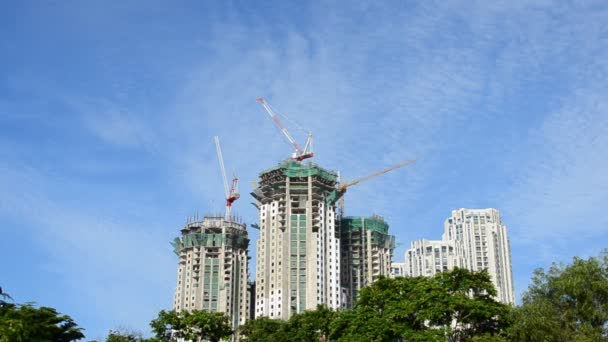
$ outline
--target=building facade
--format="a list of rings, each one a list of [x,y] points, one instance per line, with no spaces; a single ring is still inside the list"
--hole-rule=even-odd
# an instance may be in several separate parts
[[[450,270],[457,266],[460,267],[459,259],[456,253],[453,242],[438,240],[428,240],[423,239],[411,242],[411,248],[407,250],[405,254],[404,272],[408,277],[427,276],[433,276],[438,273]]]
[[[391,265],[391,277],[394,278],[400,277],[404,277],[406,276],[405,269],[405,263],[392,262]]]
[[[340,283],[340,239],[337,227],[336,207],[327,197],[336,190],[337,174],[313,164],[302,164],[292,160],[288,160],[271,169],[262,172],[257,185],[252,194],[259,209],[259,240],[257,240],[255,306],[255,317],[277,318],[286,320],[293,314],[314,309],[321,304],[333,309],[339,309],[343,301]]]
[[[345,292],[345,307],[353,307],[361,288],[369,285],[381,276],[390,276],[392,259],[395,246],[395,238],[388,233],[389,226],[381,216],[375,215],[371,217],[345,217],[340,220],[341,254],[341,266],[342,270],[341,279]]]
[[[507,234],[507,227],[503,224],[499,211],[495,209],[468,209],[453,210],[451,216],[445,219],[443,240],[453,243],[458,252],[463,267],[473,271],[479,271],[487,269],[497,290],[497,299],[504,303],[511,304],[515,303],[511,261],[510,243]]]
[[[448,271],[456,267],[465,268],[471,271],[478,271],[487,270],[497,290],[496,299],[505,304],[514,304],[515,300],[511,264],[510,244],[507,235],[507,227],[503,224],[498,209],[464,209],[452,210],[451,216],[444,221],[444,233],[441,240],[419,240],[412,242],[411,247],[405,254],[405,272],[407,276],[432,276],[439,272]]]
[[[188,310],[201,310],[224,313],[231,317],[232,326],[236,328],[248,319],[248,251],[249,240],[245,224],[236,221],[232,218],[227,221],[223,215],[208,215],[201,220],[195,219],[188,222],[181,231],[181,235],[172,242],[175,254],[179,257],[177,280],[173,306],[175,311]]]

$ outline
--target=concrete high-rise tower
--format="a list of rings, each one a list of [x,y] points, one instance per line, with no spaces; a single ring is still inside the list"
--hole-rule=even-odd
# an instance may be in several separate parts
[[[514,304],[514,294],[510,246],[506,227],[503,223],[497,209],[468,209],[453,210],[451,216],[445,220],[442,240],[419,240],[412,242],[411,247],[405,253],[405,274],[410,277],[421,276],[432,276],[440,272],[451,270],[455,267],[465,268],[471,271],[487,270],[497,291],[497,300],[506,304]]]
[[[460,209],[452,211],[451,216],[446,219],[444,225],[445,230],[443,236],[443,240],[454,244],[460,258],[461,267],[474,271],[488,270],[497,289],[497,299],[504,303],[513,304],[515,300],[512,274],[510,244],[507,235],[507,227],[503,224],[499,211],[495,209]]]
[[[238,222],[233,218],[228,219],[223,215],[209,215],[200,220],[190,220],[181,231],[181,236],[173,240],[174,251],[179,258],[177,282],[173,306],[175,311],[188,310],[201,310],[225,313],[231,318],[233,329],[244,323],[248,318],[248,254],[247,250],[249,243],[248,235],[245,224]]]
[[[341,281],[346,290],[346,307],[352,307],[356,301],[360,289],[371,284],[380,276],[391,276],[391,266],[393,253],[395,246],[395,238],[388,233],[389,226],[381,216],[375,215],[371,217],[347,217],[340,220],[340,232],[342,248],[341,259],[342,276]]]
[[[264,317],[288,319],[291,315],[316,308],[320,303],[334,309],[340,308],[342,303],[340,283],[340,243],[335,206],[327,197],[335,190],[337,174],[313,164],[303,164],[292,160],[288,160],[271,169],[262,172],[257,186],[252,194],[259,209],[259,224],[260,234],[257,243],[256,270],[255,317]]]

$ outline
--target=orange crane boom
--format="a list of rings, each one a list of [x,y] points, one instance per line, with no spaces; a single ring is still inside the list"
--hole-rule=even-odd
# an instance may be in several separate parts
[[[383,169],[366,176],[357,179],[340,185],[333,191],[330,194],[326,200],[328,205],[332,205],[336,203],[344,194],[348,188],[355,185],[394,170],[413,163],[417,160],[408,160],[403,162],[402,162]]]
[[[376,177],[385,173],[387,173],[398,168],[414,163],[417,160],[408,160],[383,169],[361,178],[342,184],[338,187],[339,191],[346,191],[347,188],[365,181]]]

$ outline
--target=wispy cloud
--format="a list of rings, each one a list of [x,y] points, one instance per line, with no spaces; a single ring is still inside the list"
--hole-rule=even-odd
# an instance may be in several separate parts
[[[605,90],[596,89],[585,87],[574,92],[557,111],[551,114],[531,139],[536,152],[523,166],[516,185],[509,194],[508,207],[518,214],[516,219],[521,225],[515,232],[518,238],[532,240],[545,244],[552,244],[558,240],[585,239],[604,235],[608,219],[601,213],[608,198],[608,153],[605,148],[608,144],[608,119],[605,114],[608,110],[608,103],[604,97]]]
[[[61,289],[50,298],[57,303],[40,303],[64,308],[66,304],[60,298],[70,298],[70,302],[87,303],[81,309],[73,308],[70,313],[85,327],[93,325],[101,319],[108,328],[125,324],[144,328],[155,312],[170,305],[171,296],[167,296],[151,301],[150,294],[170,293],[173,287],[174,261],[168,241],[168,231],[154,222],[139,222],[129,215],[118,217],[102,216],[86,205],[72,206],[52,198],[45,187],[52,179],[30,168],[7,169],[3,167],[0,171],[0,184],[3,190],[0,196],[0,218],[19,222],[49,258],[27,268],[36,273],[42,268],[57,275]],[[109,316],[89,318],[88,310],[113,313]],[[46,282],[40,282],[38,288],[42,293]],[[40,300],[40,298],[19,298],[23,300]],[[133,209],[125,206],[125,212]],[[0,229],[9,229],[9,225]]]

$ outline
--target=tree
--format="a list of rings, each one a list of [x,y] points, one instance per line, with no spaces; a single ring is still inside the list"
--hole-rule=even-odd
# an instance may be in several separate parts
[[[391,279],[382,277],[371,285],[361,290],[356,305],[356,309],[352,311],[341,311],[330,325],[331,331],[330,336],[331,340],[348,341],[356,341],[360,340],[371,341],[396,341],[407,328],[411,328],[415,324],[410,316],[412,310],[402,306],[408,304],[408,296],[416,286],[423,278],[403,278]]]
[[[534,273],[532,283],[522,298],[522,306],[514,311],[514,324],[510,330],[510,338],[515,341],[591,341],[608,339],[608,249],[599,256],[590,258],[586,260],[575,257],[572,264],[568,266],[553,264],[546,273],[543,269],[537,269]]]
[[[320,304],[316,310],[307,310],[299,314],[295,314],[287,321],[265,317],[247,321],[244,325],[238,329],[243,341],[255,342],[266,341],[314,342],[319,341],[328,341],[330,333],[330,325],[337,313]]]
[[[399,337],[395,331],[395,327],[399,323],[390,321],[388,317],[384,316],[379,312],[374,312],[370,310],[364,310],[360,308],[356,310],[343,310],[338,312],[335,318],[330,325],[330,341],[356,342],[359,341],[397,341]]]
[[[83,338],[82,328],[77,325],[70,316],[59,314],[55,309],[48,307],[43,307],[37,308],[31,305],[3,304],[0,308],[0,342],[27,341],[45,341],[64,342],[75,341]]]
[[[194,341],[207,340],[214,342],[229,336],[233,333],[228,317],[221,313],[201,311],[197,310],[191,311],[168,311],[162,310],[159,314],[157,318],[151,321],[150,325],[157,338],[162,341],[169,341],[181,338]]]
[[[180,338],[184,337],[184,332],[186,328],[181,317],[179,313],[173,310],[169,311],[161,310],[159,313],[157,318],[151,321],[150,325],[157,338],[163,341],[169,341],[173,338]]]
[[[313,342],[321,340],[327,340],[330,334],[330,325],[335,315],[335,312],[322,305],[319,305],[316,310],[307,310],[302,313],[293,315],[287,323],[286,330],[289,341],[306,342]]]
[[[153,338],[149,339],[144,338],[142,333],[123,328],[121,328],[114,330],[110,330],[106,339],[106,342],[152,342],[159,341]]]
[[[8,299],[13,300],[11,296],[7,293],[3,292],[2,287],[0,287],[0,306],[7,304],[6,300]]]
[[[194,340],[198,338],[208,340],[212,342],[216,342],[225,337],[232,335],[233,331],[228,317],[222,313],[201,311],[196,310],[191,312],[186,312],[183,318],[189,333],[186,337],[188,339]]]
[[[360,291],[355,310],[351,312],[341,312],[331,325],[330,338],[341,341],[395,341],[401,339],[416,341],[441,340],[447,338],[451,341],[462,341],[484,336],[495,336],[503,332],[508,325],[510,307],[495,301],[493,297],[496,292],[487,272],[474,273],[464,269],[456,269],[449,272],[440,273],[433,277],[399,278],[394,279],[382,278]]]
[[[471,272],[465,269],[456,268],[452,271],[438,274],[432,280],[439,283],[439,288],[443,291],[448,290],[442,294],[442,307],[438,307],[441,316],[436,320],[431,320],[431,324],[443,326],[447,333],[448,339],[456,341],[470,339],[476,336],[487,335],[491,336],[503,332],[510,324],[510,307],[497,302],[494,298],[497,293],[489,275],[486,271],[478,272]]]
[[[275,341],[288,341],[287,326],[287,322],[276,319],[271,319],[267,317],[262,317],[254,320],[249,320],[239,328],[239,334],[242,336],[241,341],[252,342]]]

